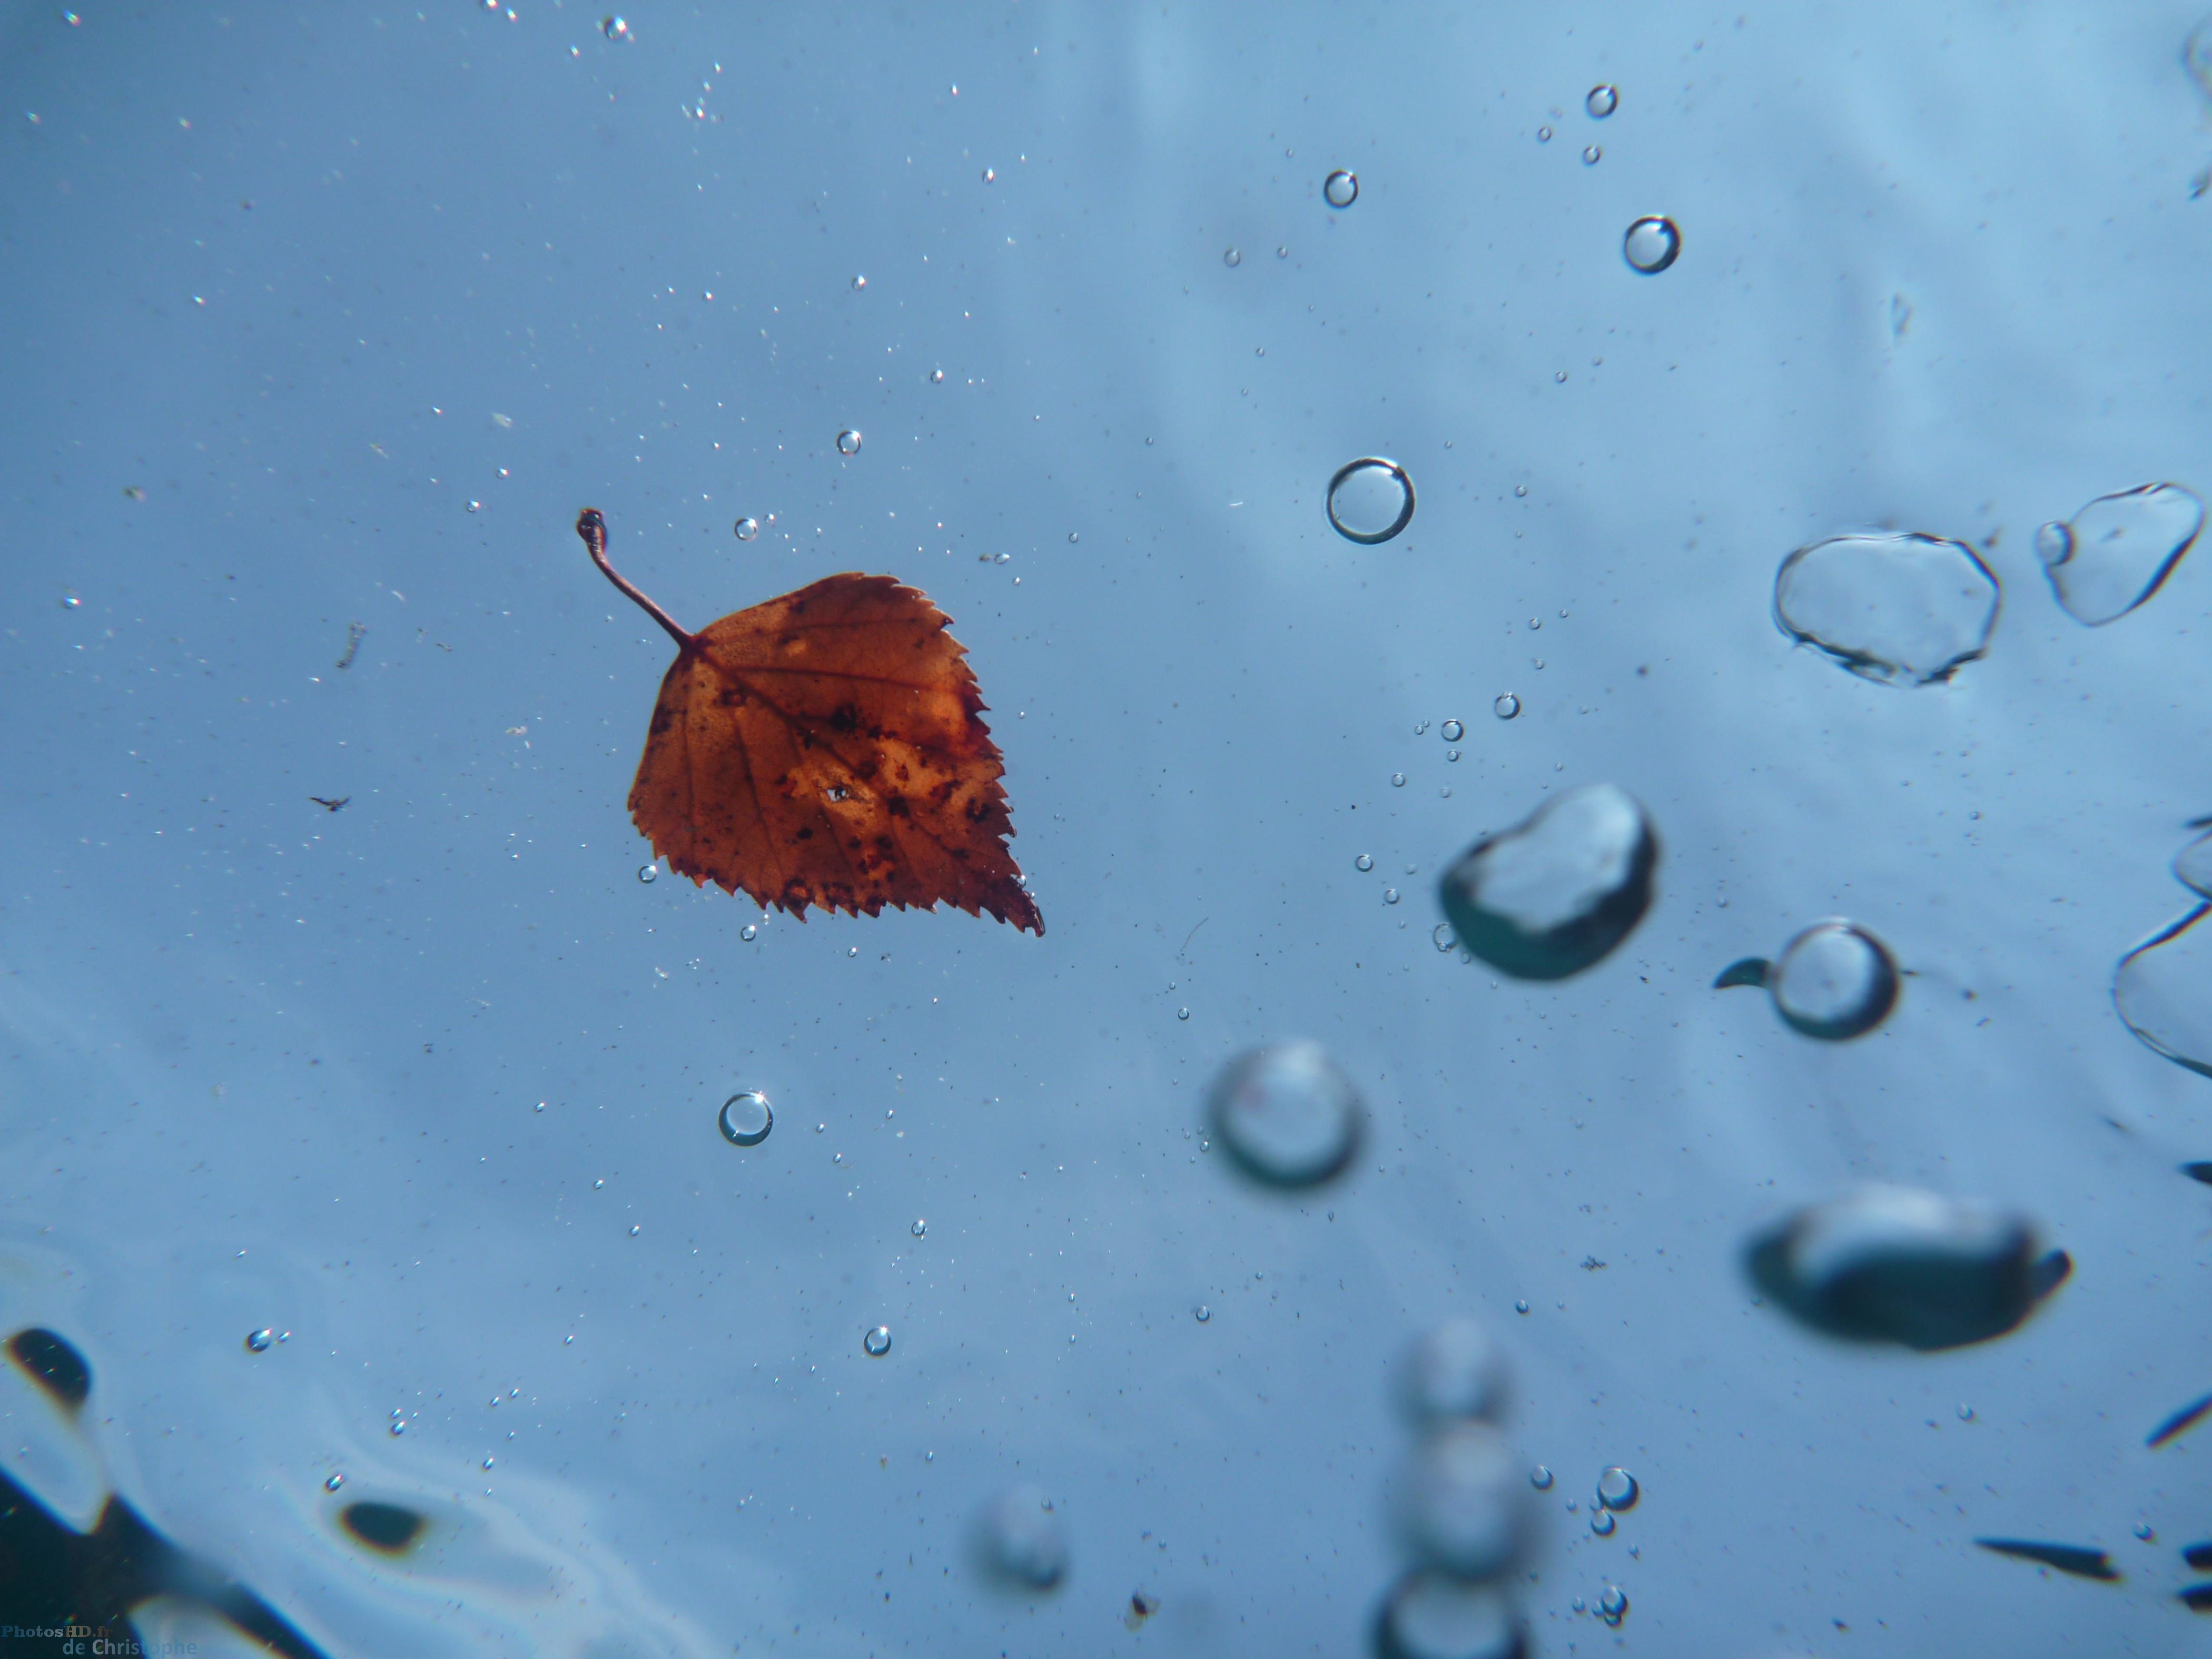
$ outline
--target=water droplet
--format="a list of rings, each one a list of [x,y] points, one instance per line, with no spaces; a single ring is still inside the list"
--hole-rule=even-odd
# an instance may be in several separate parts
[[[1342,1170],[1357,1149],[1364,1113],[1358,1090],[1317,1043],[1293,1039],[1249,1050],[1231,1061],[1214,1081],[1207,1099],[1210,1121],[1238,1164],[1248,1173],[1267,1183],[1302,1188],[1325,1181]]]
[[[839,431],[836,440],[836,447],[841,454],[849,457],[857,453],[861,447],[862,434],[856,429],[848,429]]]
[[[1784,1022],[1801,1034],[1826,1041],[1849,1040],[1875,1029],[1895,1006],[1900,981],[1893,957],[1878,938],[1848,921],[1833,917],[1805,928],[1789,942],[1778,962],[1770,964],[1754,957],[1730,965],[1716,981],[1716,989],[1739,985],[1764,985]]]
[[[1187,1021],[1189,1018],[1189,1008],[1186,1006],[1178,1006],[1176,1017],[1181,1021]]]
[[[1477,841],[1446,872],[1440,885],[1443,906],[1460,939],[1474,955],[1512,977],[1537,980],[1561,979],[1592,966],[1620,944],[1640,921],[1650,902],[1658,842],[1638,802],[1612,784],[1593,784],[1571,790],[1543,805],[1520,824]]]
[[[602,31],[605,36],[611,40],[628,42],[635,39],[634,32],[624,18],[617,15],[606,17],[602,22]]]
[[[332,1472],[323,1482],[325,1492],[335,1492],[341,1489],[346,1480],[343,1472]]]
[[[1549,1491],[1553,1484],[1553,1476],[1548,1467],[1540,1464],[1531,1470],[1529,1478],[1532,1486],[1538,1491]],[[1528,1304],[1524,1302],[1516,1303],[1516,1310],[1524,1313],[1528,1310]]]
[[[1359,185],[1356,174],[1347,170],[1338,169],[1328,174],[1323,182],[1323,197],[1328,205],[1339,210],[1350,207],[1358,198]]]
[[[1398,889],[1394,886],[1386,888],[1383,897],[1386,904],[1394,905],[1400,902],[1401,896]]]
[[[1344,465],[1331,479],[1327,494],[1327,512],[1333,526],[1348,539],[1365,545],[1388,542],[1403,531],[1414,514],[1415,495],[1409,476],[1398,463],[1382,457],[1364,457]]]
[[[1521,702],[1516,695],[1506,693],[1498,696],[1494,701],[1493,712],[1496,717],[1502,720],[1509,720],[1516,717],[1521,711]]]
[[[1589,114],[1594,118],[1605,118],[1613,113],[1618,106],[1618,89],[1611,84],[1601,84],[1592,88],[1586,96],[1585,104]]]
[[[2190,490],[2173,483],[2157,483],[2100,497],[2081,508],[2069,522],[2045,524],[2035,535],[2035,547],[2059,604],[2078,621],[2094,627],[2110,623],[2145,602],[2155,592],[2193,543],[2203,525],[2203,503]]]
[[[1601,159],[1602,150],[1601,146],[1594,143],[1585,147],[1580,155],[1584,166],[1595,165]]]
[[[756,925],[749,924],[740,930],[740,938],[742,942],[752,942],[757,936],[757,928]]]
[[[1801,1209],[1752,1237],[1745,1251],[1746,1266],[1753,1284],[1805,1324],[1838,1336],[1933,1351],[1985,1340],[2014,1328],[2071,1267],[2060,1252],[2039,1259],[2034,1229],[2021,1217],[1916,1189],[1877,1185]]]
[[[1504,1437],[1487,1423],[1463,1419],[1435,1427],[1424,1437],[1401,1470],[1395,1489],[1397,1523],[1413,1555],[1423,1564],[1464,1578],[1491,1578],[1511,1568],[1526,1547],[1534,1516],[1534,1501]]]
[[[879,1358],[888,1353],[891,1345],[891,1334],[887,1326],[879,1325],[868,1331],[863,1340],[864,1351],[870,1357]]]
[[[1194,1317],[1197,1322],[1205,1323],[1210,1320],[1210,1309],[1205,1304],[1200,1304],[1194,1311]]]
[[[1609,1626],[1618,1627],[1625,1618],[1629,1604],[1627,1595],[1617,1586],[1607,1583],[1596,1602],[1600,1617]]]
[[[1463,736],[1465,729],[1463,724],[1456,719],[1450,719],[1444,721],[1440,728],[1440,737],[1448,743],[1458,743]]]
[[[1362,872],[1372,871],[1374,861],[1370,854],[1363,853],[1355,859],[1355,867]]]
[[[1437,951],[1447,954],[1457,948],[1458,941],[1449,923],[1439,922],[1432,931],[1432,939]]]
[[[1773,611],[1779,629],[1797,642],[1814,645],[1851,672],[1880,683],[1911,686],[1942,683],[1985,651],[1997,615],[2001,596],[1997,580],[1972,550],[1958,542],[1914,533],[1862,533],[1835,537],[1799,548],[1783,560],[1776,576]]]
[[[657,879],[659,870],[658,863],[650,863],[639,868],[636,878],[642,884],[650,884]]]
[[[1419,1426],[1462,1419],[1495,1419],[1505,1404],[1510,1376],[1506,1354],[1481,1324],[1463,1316],[1445,1319],[1415,1338],[1400,1358],[1397,1394],[1401,1410]]]
[[[1590,1514],[1589,1522],[1590,1531],[1595,1534],[1601,1537],[1610,1536],[1615,1529],[1616,1522],[1613,1515],[1601,1507],[1598,1507]]]
[[[1378,1659],[1521,1659],[1527,1650],[1527,1638],[1521,1617],[1509,1593],[1500,1585],[1467,1583],[1442,1573],[1418,1571],[1404,1575],[1392,1589],[1376,1618],[1374,1649]]]
[[[867,280],[863,274],[855,274],[851,279],[850,287],[855,292],[865,290],[867,286]]]
[[[1237,248],[1232,246],[1224,250],[1223,258],[1224,264],[1232,268],[1241,264],[1241,252]]]
[[[1548,143],[1553,136],[1553,129],[1547,125],[1539,126],[1536,133],[1537,142],[1541,143]]]
[[[1645,216],[1632,222],[1624,237],[1624,257],[1631,267],[1640,274],[1656,274],[1668,269],[1680,255],[1681,235],[1674,221],[1663,216]]]
[[[765,1140],[773,1127],[773,1115],[770,1103],[764,1093],[757,1090],[742,1091],[729,1097],[721,1107],[717,1121],[721,1133],[732,1145],[753,1147]]]
[[[1393,787],[1404,787],[1407,781],[1406,775],[1402,773],[1394,773],[1391,781]]]
[[[1619,1466],[1609,1466],[1601,1472],[1596,1484],[1595,1493],[1598,1503],[1607,1510],[1624,1512],[1635,1507],[1640,1497],[1640,1486],[1632,1474]]]
[[[735,537],[741,541],[750,541],[757,537],[759,528],[757,520],[750,516],[739,517],[735,522],[733,527]]]
[[[1051,1590],[1063,1580],[1070,1560],[1066,1528],[1046,1493],[1033,1486],[1018,1486],[988,1504],[980,1519],[980,1548],[986,1570],[1012,1588],[1033,1590]]]
[[[245,1346],[251,1352],[258,1353],[268,1351],[275,1339],[273,1329],[263,1328],[252,1332],[245,1338]]]

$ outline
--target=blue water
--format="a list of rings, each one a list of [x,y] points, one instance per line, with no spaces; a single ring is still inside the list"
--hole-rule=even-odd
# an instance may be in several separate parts
[[[2107,994],[2115,961],[2197,902],[2166,868],[2212,801],[2205,552],[2119,621],[2085,628],[2052,598],[2035,529],[2144,483],[2210,488],[2203,298],[2212,106],[2184,67],[2189,8],[1881,4],[1787,15],[1659,7],[737,9],[641,3],[616,39],[585,6],[0,5],[1,562],[0,1326],[61,1333],[93,1373],[76,1424],[0,1366],[0,1468],[80,1530],[110,1490],[332,1654],[1356,1654],[1405,1556],[1386,1499],[1410,1437],[1391,1407],[1390,1357],[1446,1315],[1473,1316],[1508,1349],[1512,1446],[1558,1474],[1515,1595],[1541,1654],[2183,1654],[2203,1644],[2180,1549],[2212,1534],[2202,1433],[2147,1449],[2152,1429],[2212,1384],[2203,1295],[2212,1085],[2134,1040]],[[668,642],[593,572],[569,526],[584,504],[606,513],[617,563],[690,627],[845,569],[897,575],[949,613],[988,701],[1043,938],[951,911],[796,921],[661,872],[623,809]],[[1756,1300],[1739,1252],[1778,1215],[1873,1180],[2008,1206],[2073,1258],[2073,1278],[2015,1333],[1946,1353],[1844,1346]],[[1478,836],[1599,781],[1632,791],[1661,837],[1656,902],[1624,946],[1577,978],[1521,984],[1437,947],[1436,878]],[[1868,529],[1970,543],[2003,588],[1987,654],[1927,687],[1857,678],[1774,624],[1775,570],[1801,544]],[[1299,1036],[1321,1042],[1367,1100],[1366,1141],[1335,1182],[1293,1194],[1254,1188],[1206,1137],[1206,1085],[1237,1052]],[[1895,1014],[1854,1042],[1813,1042],[1715,974],[1837,914],[1885,939],[1905,975]],[[1069,1548],[1057,1591],[1016,1595],[978,1571],[974,1518],[1016,1484],[1049,1494]],[[1331,475],[1369,454],[1405,467],[1419,507],[1394,540],[1347,541],[1323,511]],[[361,1547],[335,1517],[360,1498],[429,1516],[429,1542],[397,1560]],[[2123,1577],[2098,1583],[1976,1547],[1983,1536],[2102,1548]],[[1626,227],[1656,212],[1680,227],[1680,259],[1642,276],[1622,257]],[[219,1653],[242,1639],[173,1597],[141,1620]],[[1587,1526],[1592,1482],[1618,1464],[1641,1486],[1609,1538]],[[775,1103],[769,1138],[732,1146],[715,1114],[752,1087]]]

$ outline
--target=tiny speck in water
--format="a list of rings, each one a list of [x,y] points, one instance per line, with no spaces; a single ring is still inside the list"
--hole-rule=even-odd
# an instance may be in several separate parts
[[[864,1350],[870,1357],[881,1358],[888,1352],[891,1345],[891,1334],[886,1326],[878,1326],[868,1332],[864,1338]]]

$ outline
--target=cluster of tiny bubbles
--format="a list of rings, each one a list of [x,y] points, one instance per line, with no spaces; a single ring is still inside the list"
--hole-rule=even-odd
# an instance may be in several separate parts
[[[931,384],[941,384],[945,378],[945,371],[939,368],[933,370],[928,378]]]
[[[1585,104],[1589,114],[1594,118],[1604,118],[1610,116],[1618,106],[1618,89],[1611,84],[1601,84],[1592,88],[1586,96]]]
[[[1631,268],[1641,274],[1656,274],[1668,269],[1675,262],[1680,249],[1680,232],[1670,217],[1655,215],[1641,216],[1632,222],[1624,236],[1624,257]]]
[[[1348,540],[1369,545],[1387,542],[1400,534],[1409,523],[1415,508],[1415,493],[1409,476],[1400,464],[1386,458],[1370,456],[1347,462],[1336,471],[1327,488],[1326,509],[1332,526]]]
[[[1425,735],[1429,727],[1430,722],[1425,720],[1416,723],[1413,731],[1416,736]]]
[[[1609,1626],[1619,1627],[1628,1609],[1628,1597],[1617,1585],[1607,1583],[1601,1592],[1597,1603],[1598,1614]]]
[[[1055,1589],[1065,1577],[1068,1566],[1069,1547],[1066,1528],[1048,1497],[1040,1489],[1024,1484],[1005,1492],[985,1508],[980,1518],[978,1543],[986,1570],[1003,1583],[1015,1589],[1043,1591]]]
[[[1342,210],[1352,204],[1358,198],[1359,186],[1356,174],[1348,170],[1338,169],[1328,173],[1323,182],[1322,191],[1325,201],[1333,208]]]
[[[1355,867],[1362,872],[1372,871],[1374,864],[1371,855],[1363,853],[1355,859]]]
[[[1439,922],[1432,931],[1432,939],[1439,952],[1449,953],[1457,947],[1457,939],[1449,923]]]
[[[757,937],[757,927],[754,925],[749,924],[740,930],[740,939],[744,942],[751,942]]]
[[[759,529],[758,521],[752,516],[744,516],[736,520],[733,528],[736,538],[742,541],[749,541],[756,538]]]
[[[605,36],[611,40],[625,41],[634,40],[635,35],[626,20],[619,15],[605,17],[602,25],[602,31]]]
[[[856,274],[852,277],[850,286],[854,292],[864,290],[867,285],[867,280],[863,274]]]
[[[1532,1468],[1529,1478],[1532,1485],[1537,1491],[1547,1491],[1553,1487],[1554,1478],[1548,1467],[1540,1464]],[[1521,1311],[1526,1311],[1526,1304],[1516,1304]]]
[[[910,1226],[910,1232],[915,1238],[921,1238],[925,1237],[927,1226],[927,1218],[916,1218]]]
[[[1241,251],[1233,246],[1224,250],[1223,258],[1224,264],[1233,268],[1241,264]]]
[[[748,1147],[759,1145],[769,1136],[773,1126],[773,1113],[769,1099],[761,1091],[754,1090],[735,1093],[724,1103],[717,1117],[721,1134],[733,1145]]]
[[[1440,728],[1440,737],[1448,743],[1456,743],[1463,738],[1465,729],[1462,722],[1455,719],[1450,719],[1444,721]]]
[[[1602,148],[1594,143],[1585,147],[1582,153],[1582,160],[1586,166],[1594,165],[1602,157]]]
[[[650,884],[657,879],[659,870],[658,863],[649,863],[639,868],[636,878],[642,884]]]
[[[841,454],[849,457],[857,453],[860,447],[862,441],[861,434],[856,429],[847,428],[839,432],[836,440],[836,447]]]
[[[1406,775],[1402,773],[1394,773],[1391,781],[1393,787],[1403,787],[1407,782]]]
[[[345,1477],[343,1472],[333,1472],[325,1480],[323,1484],[326,1492],[335,1492],[344,1485]]]
[[[264,1328],[252,1332],[245,1339],[245,1346],[250,1352],[258,1353],[268,1350],[276,1338],[273,1330]]]
[[[887,1326],[879,1325],[869,1330],[863,1338],[863,1349],[869,1357],[880,1358],[888,1353],[891,1345],[891,1334]]]

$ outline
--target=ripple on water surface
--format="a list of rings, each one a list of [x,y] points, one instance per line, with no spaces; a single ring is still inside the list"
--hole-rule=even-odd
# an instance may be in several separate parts
[[[1613,784],[1593,784],[1567,793],[1541,806],[1521,824],[1476,842],[1445,872],[1439,888],[1443,911],[1462,947],[1516,979],[1555,980],[1582,971],[1602,959],[1632,932],[1650,906],[1658,848],[1656,835],[1640,804]]]
[[[1914,533],[1844,534],[1802,547],[1787,556],[1777,571],[1773,605],[1777,625],[1796,642],[1814,646],[1853,673],[1883,684],[1911,686],[1942,683],[1985,652],[2000,607],[2000,584],[1972,550],[1954,541]]]

